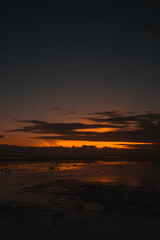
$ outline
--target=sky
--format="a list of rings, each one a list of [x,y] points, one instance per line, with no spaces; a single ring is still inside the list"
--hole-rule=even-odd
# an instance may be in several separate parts
[[[123,1],[114,0],[104,2],[98,1],[77,1],[71,2],[65,1],[49,3],[41,1],[37,4],[24,1],[18,4],[11,2],[2,3],[0,18],[0,80],[1,84],[0,91],[0,107],[1,111],[0,124],[0,144],[7,144],[29,146],[53,146],[62,145],[67,146],[89,144],[100,146],[117,146],[118,143],[122,144],[126,142],[135,143],[159,142],[160,100],[160,83],[159,79],[160,73],[160,47],[159,43],[160,37],[160,2],[155,0]]]

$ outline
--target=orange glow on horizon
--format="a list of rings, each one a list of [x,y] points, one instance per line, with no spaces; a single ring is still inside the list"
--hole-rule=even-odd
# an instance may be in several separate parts
[[[48,147],[55,146],[70,147],[70,148],[74,146],[77,147],[82,147],[83,145],[90,146],[95,146],[97,148],[109,147],[114,148],[133,148],[132,145],[138,144],[136,145],[151,144],[149,143],[132,142],[113,142],[107,141],[109,142],[87,141],[79,141],[63,140],[58,140],[57,139],[56,144],[54,144],[50,141],[43,141],[43,146]],[[130,145],[130,147],[129,147],[125,145]]]
[[[73,146],[77,147],[81,147],[84,145],[90,146],[94,146],[98,148],[108,147],[115,148],[134,148],[133,144],[134,145],[152,144],[151,143],[135,142],[117,142],[105,141],[107,142],[99,141],[87,141],[75,140],[77,141],[69,140],[49,140],[30,138],[26,138],[26,135],[24,134],[20,136],[18,134],[13,136],[10,136],[12,135],[7,136],[3,139],[1,139],[0,144],[4,144],[21,146],[32,147],[49,147],[53,146],[53,147],[57,146],[68,147],[73,147]]]

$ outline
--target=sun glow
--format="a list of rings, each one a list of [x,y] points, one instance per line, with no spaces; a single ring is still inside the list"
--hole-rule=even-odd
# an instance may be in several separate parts
[[[90,146],[95,146],[97,148],[109,147],[114,148],[133,148],[135,147],[131,145],[142,145],[147,143],[133,142],[113,142],[107,141],[109,142],[92,141],[80,141],[62,140],[57,140],[55,145],[55,141],[53,144],[51,141],[45,141],[43,142],[44,146],[50,147],[51,146],[55,146],[70,147],[74,147],[72,146],[78,147],[82,147],[83,145]],[[149,144],[148,142],[147,144]]]
[[[50,140],[44,139],[26,138],[25,133],[24,135],[20,137],[17,133],[16,137],[14,136],[9,136],[2,140],[1,143],[1,144],[5,144],[23,146],[28,146],[33,147],[31,146],[40,147],[49,147],[53,146],[74,147],[72,146],[78,147],[82,147],[83,145],[90,146],[94,146],[98,148],[108,147],[115,148],[132,148],[136,147],[133,145],[143,145],[143,144],[147,145],[151,143],[135,142],[124,142],[100,141],[94,141],[72,140]]]

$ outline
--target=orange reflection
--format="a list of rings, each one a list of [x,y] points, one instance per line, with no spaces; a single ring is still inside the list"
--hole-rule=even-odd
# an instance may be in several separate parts
[[[78,170],[85,166],[85,164],[83,163],[72,163],[58,162],[58,164],[55,162],[37,162],[31,163],[33,162],[22,162],[17,164],[17,162],[15,162],[8,164],[7,169],[7,170],[17,172],[26,172],[30,173],[35,172],[54,172],[54,173],[58,171],[65,171],[74,170],[78,169]],[[1,165],[1,168],[6,168],[6,165]]]

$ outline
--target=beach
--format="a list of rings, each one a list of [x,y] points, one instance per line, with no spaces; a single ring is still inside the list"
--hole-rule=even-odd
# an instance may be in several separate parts
[[[156,162],[133,161],[117,159],[109,160],[70,160],[28,161],[2,160],[0,164],[0,179],[1,183],[0,192],[0,228],[2,239],[9,239],[14,236],[18,239],[45,239],[80,239],[84,238],[93,239],[116,239],[120,237],[124,239],[158,239],[160,235],[159,225],[160,221],[160,164]]]

